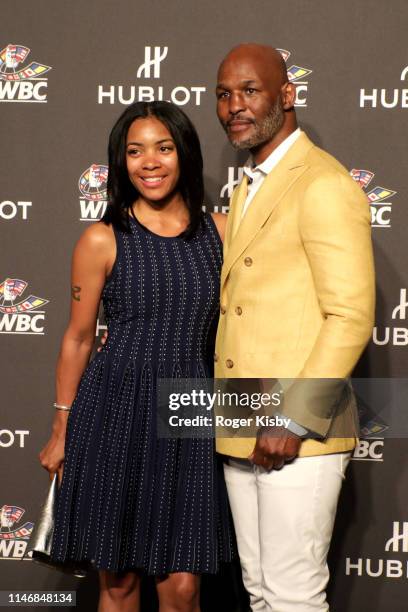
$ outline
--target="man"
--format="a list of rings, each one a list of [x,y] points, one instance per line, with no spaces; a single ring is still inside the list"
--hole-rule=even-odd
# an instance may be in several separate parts
[[[218,69],[217,114],[234,148],[249,149],[252,159],[232,197],[224,247],[224,263],[221,280],[221,311],[215,354],[217,378],[343,379],[350,375],[372,331],[374,307],[374,279],[369,208],[363,194],[343,166],[328,154],[316,147],[298,127],[294,108],[296,87],[288,81],[285,64],[279,52],[267,46],[245,44],[232,49]],[[313,610],[328,611],[325,592],[329,575],[326,561],[341,483],[357,436],[355,401],[349,389],[335,412],[297,392],[283,405],[282,413],[291,419],[289,427],[260,429],[256,438],[218,438],[217,450],[225,456],[225,475],[235,525],[244,583],[249,593],[252,611],[292,612]]]

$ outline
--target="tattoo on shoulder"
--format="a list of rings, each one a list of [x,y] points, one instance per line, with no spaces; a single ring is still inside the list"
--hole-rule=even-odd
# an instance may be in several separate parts
[[[80,301],[80,297],[81,287],[79,286],[72,286],[71,289],[71,293],[72,299],[77,300],[75,301]]]

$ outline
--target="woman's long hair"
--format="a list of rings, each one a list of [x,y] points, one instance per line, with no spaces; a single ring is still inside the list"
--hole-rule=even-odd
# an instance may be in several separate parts
[[[177,187],[188,209],[191,221],[182,236],[188,239],[192,236],[200,224],[202,217],[202,208],[204,197],[203,170],[203,162],[198,135],[193,125],[185,113],[172,103],[162,101],[138,102],[127,107],[115,124],[110,134],[108,150],[109,170],[107,185],[108,201],[107,209],[101,220],[106,224],[111,224],[116,228],[126,232],[130,232],[129,219],[130,209],[140,194],[129,179],[126,162],[127,136],[131,124],[137,119],[142,118],[155,117],[167,127],[175,143],[180,171],[180,176]]]

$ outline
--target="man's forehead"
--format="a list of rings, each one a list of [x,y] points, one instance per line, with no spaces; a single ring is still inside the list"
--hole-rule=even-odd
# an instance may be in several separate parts
[[[226,60],[220,67],[218,74],[218,82],[231,81],[238,81],[242,82],[247,81],[272,81],[280,78],[279,72],[270,63],[259,61],[253,61],[250,59],[246,59],[242,60]]]
[[[284,74],[286,70],[282,57],[275,49],[259,45],[248,44],[239,46],[228,54],[220,65],[218,73],[218,82],[231,79],[234,80],[247,80],[252,79],[270,83],[275,83],[285,81]]]
[[[252,62],[247,60],[239,61],[232,60],[223,62],[218,72],[218,82],[229,81],[233,80],[242,82],[247,81],[258,81],[265,77],[263,73],[262,66],[261,67]]]
[[[221,89],[226,88],[232,87],[232,86],[240,88],[253,87],[261,84],[261,80],[257,78],[251,77],[246,78],[246,77],[241,78],[239,75],[235,75],[235,78],[223,78],[218,80],[217,84],[217,88]]]

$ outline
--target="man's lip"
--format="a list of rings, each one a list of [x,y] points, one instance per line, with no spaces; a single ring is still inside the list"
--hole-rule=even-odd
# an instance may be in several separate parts
[[[246,120],[233,120],[235,121],[231,121],[227,124],[230,131],[240,131],[244,130],[248,128],[248,126],[252,125],[252,121]]]

